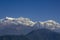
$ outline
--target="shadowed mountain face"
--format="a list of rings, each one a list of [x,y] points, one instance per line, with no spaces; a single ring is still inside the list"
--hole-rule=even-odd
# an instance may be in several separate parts
[[[35,30],[31,32],[28,34],[27,35],[28,38],[32,40],[60,40],[60,34],[59,34],[55,32],[49,31],[51,30],[43,29],[37,29],[39,30]]]
[[[0,40],[60,40],[60,34],[59,34],[55,32],[49,31],[51,30],[43,29],[37,29],[39,30],[34,30],[26,35],[10,35],[0,36]]]
[[[26,36],[20,35],[7,35],[3,36],[0,36],[0,40],[29,40]]]

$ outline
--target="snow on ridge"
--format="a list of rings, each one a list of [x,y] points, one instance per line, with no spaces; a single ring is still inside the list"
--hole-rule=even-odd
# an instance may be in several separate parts
[[[7,33],[6,34],[12,34],[10,33],[15,34],[26,34],[32,31],[33,30],[37,29],[44,28],[51,30],[54,30],[56,32],[60,32],[60,24],[57,22],[53,20],[42,21],[44,22],[40,21],[34,22],[32,21],[28,18],[21,17],[17,18],[8,17],[1,19],[0,20],[0,33],[1,31],[6,33],[3,34]],[[7,32],[8,30],[8,33]]]
[[[7,17],[3,19],[0,19],[0,24],[7,24],[5,25],[10,24],[16,24],[16,25],[20,24],[28,26],[33,26],[38,23],[36,22],[31,21],[29,18],[20,17],[18,18]],[[40,20],[40,25],[43,26],[51,27],[52,25],[52,28],[55,27],[55,26],[60,28],[60,24],[53,20],[48,20],[46,21],[41,22]]]
[[[11,20],[15,20],[15,18],[7,17],[4,19]]]
[[[2,23],[7,25],[8,24],[17,24],[15,25],[22,24],[28,26],[32,26],[36,23],[32,21],[28,18],[25,18],[21,17],[17,18],[7,17],[3,19],[0,19],[0,24],[2,24]]]
[[[47,24],[49,26],[51,26],[55,24],[60,24],[58,23],[53,20],[46,20],[48,21],[40,22],[42,25]]]
[[[46,20],[48,21],[41,22],[39,23],[43,26],[42,27],[54,30],[54,29],[59,28],[60,28],[60,24],[57,22],[53,20]]]

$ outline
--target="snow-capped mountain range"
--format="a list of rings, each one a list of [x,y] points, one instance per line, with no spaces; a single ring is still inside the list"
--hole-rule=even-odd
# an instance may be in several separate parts
[[[42,22],[43,21],[34,22],[32,21],[28,18],[19,17],[19,18],[5,17],[7,18],[0,19],[0,35],[7,34],[18,34],[16,35],[20,34],[24,34],[24,35],[32,31],[33,30],[37,29],[44,28],[54,31],[60,33],[60,24],[57,22],[53,20],[49,20]]]

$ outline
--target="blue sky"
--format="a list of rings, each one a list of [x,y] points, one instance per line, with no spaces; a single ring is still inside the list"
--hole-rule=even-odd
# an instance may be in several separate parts
[[[3,18],[7,16],[12,17],[21,17],[19,16],[30,18],[35,21],[37,21],[42,20],[40,21],[47,20],[51,20],[49,19],[55,20],[59,22],[60,22],[60,0],[0,0],[0,18]]]

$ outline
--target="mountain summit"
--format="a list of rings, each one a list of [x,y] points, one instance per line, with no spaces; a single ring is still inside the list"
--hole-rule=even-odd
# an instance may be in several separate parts
[[[8,17],[1,19],[0,20],[0,34],[4,34],[2,33],[7,34],[25,34],[23,35],[27,34],[33,30],[41,29],[45,29],[43,28],[53,31],[60,33],[60,24],[57,22],[53,20],[49,20],[45,21],[41,22],[43,21],[34,22],[32,21],[28,18],[21,17],[17,18]]]

